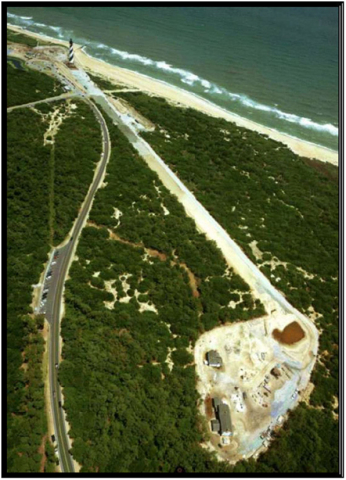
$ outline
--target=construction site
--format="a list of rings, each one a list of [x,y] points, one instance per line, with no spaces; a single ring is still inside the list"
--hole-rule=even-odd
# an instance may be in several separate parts
[[[302,323],[292,314],[277,313],[250,321],[221,326],[203,334],[196,343],[195,352],[196,371],[198,379],[197,388],[203,400],[200,406],[200,412],[207,420],[210,437],[204,447],[216,451],[219,459],[235,462],[243,458],[255,457],[269,446],[273,431],[277,430],[284,422],[288,411],[296,406],[303,391],[308,385],[310,374],[316,358],[316,349],[315,332]]]

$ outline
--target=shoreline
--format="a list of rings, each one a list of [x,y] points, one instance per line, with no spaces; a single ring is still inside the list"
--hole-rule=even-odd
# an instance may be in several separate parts
[[[270,138],[284,144],[297,155],[311,159],[315,159],[338,166],[338,152],[317,144],[304,140],[298,138],[254,122],[229,111],[203,98],[198,95],[162,81],[134,71],[113,65],[94,57],[80,49],[75,52],[75,58],[81,67],[90,71],[115,83],[121,83],[149,94],[165,98],[169,102],[181,107],[192,108],[213,117],[222,118],[244,128],[266,135]],[[11,30],[22,33],[40,40],[47,40],[66,47],[68,46],[68,42],[63,40],[59,40],[46,35],[34,33],[21,27],[16,26],[9,23],[7,25]],[[81,45],[75,44],[76,48]]]

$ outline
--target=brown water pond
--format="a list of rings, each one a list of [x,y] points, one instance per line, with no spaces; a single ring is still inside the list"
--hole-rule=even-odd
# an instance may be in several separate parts
[[[301,340],[305,335],[304,331],[301,327],[299,323],[295,321],[289,324],[281,331],[277,329],[273,330],[272,334],[274,339],[281,343],[291,345]]]

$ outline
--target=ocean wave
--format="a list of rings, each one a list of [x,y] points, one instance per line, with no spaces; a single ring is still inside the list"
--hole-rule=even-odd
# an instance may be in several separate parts
[[[11,18],[18,18],[24,20],[32,20],[33,17],[29,17],[21,16],[13,14],[12,14],[9,12],[7,12],[7,16]]]
[[[300,126],[317,131],[328,133],[334,136],[338,136],[338,127],[331,124],[320,124],[310,119],[305,117],[301,117],[297,115],[284,112],[275,107],[275,108],[265,105],[259,103],[250,99],[250,98],[245,95],[237,95],[239,101],[245,106],[272,114],[277,118],[283,120],[300,125]],[[229,94],[234,98],[235,94]]]
[[[147,57],[110,47],[106,45],[102,44],[98,44],[96,48],[104,50],[108,50],[112,54],[117,56],[126,61],[127,60],[142,64],[143,65],[150,66],[163,71],[173,74],[178,75],[183,83],[193,86],[196,83],[207,89],[210,89],[212,85],[208,80],[201,78],[197,75],[189,71],[180,68],[174,67],[170,64],[165,61],[159,61],[153,60]]]
[[[176,68],[164,61],[156,61],[146,57],[109,47],[102,44],[97,47],[108,50],[113,54],[120,57],[124,60],[128,60],[136,62],[162,70],[168,73],[174,74],[179,76],[181,81],[186,84],[192,86],[198,84],[205,88],[204,92],[213,95],[219,95],[223,94],[232,100],[240,103],[244,106],[253,109],[265,112],[276,117],[276,118],[300,125],[301,127],[321,132],[327,133],[334,136],[338,136],[338,127],[331,124],[320,124],[308,118],[284,112],[280,110],[275,106],[274,108],[268,105],[261,104],[242,94],[234,93],[228,91],[224,88],[201,77],[189,71],[180,68]]]
[[[203,87],[205,93],[212,98],[215,96],[222,96],[222,99],[230,100],[238,103],[247,108],[265,112],[274,117],[281,120],[296,124],[304,128],[336,136],[338,135],[338,127],[329,123],[325,124],[318,123],[308,118],[299,116],[295,114],[284,112],[279,109],[277,104],[273,107],[256,102],[244,94],[230,92],[224,88],[187,70],[173,66],[165,61],[157,61],[141,55],[121,50],[99,43],[85,41],[86,48],[90,48],[94,51],[101,50],[118,57],[125,61],[129,61],[141,64],[154,69],[178,76],[181,82],[192,87]],[[7,16],[14,19],[19,23],[32,27],[48,28],[56,32],[60,39],[64,37],[63,32],[63,28],[44,24],[32,21],[32,17],[26,17],[13,14],[7,12]]]

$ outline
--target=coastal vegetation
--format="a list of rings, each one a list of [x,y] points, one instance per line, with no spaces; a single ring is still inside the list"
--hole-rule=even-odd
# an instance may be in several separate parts
[[[216,245],[197,232],[194,222],[186,216],[183,208],[132,148],[117,128],[108,121],[112,145],[112,154],[103,186],[96,194],[88,225],[84,228],[66,286],[66,313],[62,323],[63,360],[58,376],[64,388],[65,407],[71,427],[72,454],[82,465],[82,472],[173,472],[179,464],[189,472],[230,473],[336,472],[338,465],[338,406],[337,241],[337,169],[298,157],[279,143],[249,131],[193,111],[174,108],[163,101],[140,94],[120,94],[156,125],[156,132],[142,134],[242,248],[298,309],[315,318],[322,331],[319,358],[311,380],[315,385],[309,405],[301,404],[289,417],[283,428],[275,433],[271,448],[256,461],[240,462],[233,468],[199,445],[207,438],[207,427],[198,413],[198,399],[192,349],[199,334],[223,323],[251,319],[265,314],[261,303],[253,299],[247,285],[226,264]],[[43,318],[32,314],[32,285],[37,283],[51,245],[60,243],[67,234],[90,185],[95,166],[100,157],[102,140],[99,127],[89,107],[81,101],[71,100],[8,113],[8,281],[8,413],[8,472],[54,471],[54,453],[47,436],[42,380]],[[11,98],[21,99],[18,86]],[[63,122],[51,128],[59,115]]]
[[[22,33],[18,33],[12,30],[7,28],[7,44],[12,43],[16,43],[28,45],[30,47],[34,47],[38,45],[40,43],[34,38],[29,36]]]
[[[69,103],[62,103],[61,115],[65,117],[55,136],[52,151],[54,170],[53,182],[54,186],[54,221],[53,225],[54,233],[53,242],[56,246],[64,239],[70,229],[91,184],[96,166],[100,159],[102,148],[102,141],[101,130],[93,112],[87,104],[80,100],[74,100]]]
[[[44,318],[33,314],[33,286],[38,283],[53,241],[60,242],[69,230],[92,180],[95,162],[99,160],[102,146],[100,128],[90,108],[83,101],[61,101],[50,104],[40,104],[33,108],[21,108],[7,113],[7,278],[9,287],[7,291],[7,471],[13,473],[50,472],[55,470],[56,457],[47,433],[47,422],[44,397],[43,356],[45,345],[43,336]],[[32,101],[31,95],[33,86],[50,95],[45,75],[28,70],[28,89],[22,84],[26,101]],[[62,123],[57,122],[58,112],[61,116]],[[7,84],[10,91],[14,85]]]
[[[110,91],[114,90],[117,88],[121,88],[122,86],[120,85],[107,80],[97,75],[88,72],[88,74],[90,78],[101,90]]]
[[[335,449],[337,444],[338,386],[338,169],[331,165],[299,157],[278,142],[220,119],[212,118],[193,110],[179,108],[168,104],[165,100],[140,93],[121,92],[113,95],[125,99],[144,116],[156,125],[155,132],[143,132],[142,135],[231,236],[295,307],[311,317],[321,331],[320,340],[320,354],[311,379],[315,386],[311,395],[309,409],[324,428],[328,428],[333,436],[332,443]],[[329,459],[334,464],[333,471],[337,468],[334,457]],[[322,427],[320,441],[324,445]],[[297,425],[294,421],[289,420],[288,424]],[[303,461],[299,470],[304,471]],[[277,445],[281,445],[279,433]]]
[[[41,100],[62,94],[63,90],[61,84],[51,77],[43,73],[25,68],[15,68],[11,62],[7,62],[7,107],[11,107]]]
[[[47,441],[47,422],[45,413],[42,366],[44,343],[42,335],[43,321],[42,316],[34,316],[31,305],[32,301],[32,286],[38,282],[49,251],[49,231],[48,226],[49,212],[47,198],[49,171],[49,149],[43,145],[43,136],[46,127],[39,115],[28,109],[23,109],[8,114],[7,123],[8,131],[7,140],[7,278],[9,287],[7,291],[7,466],[8,472],[37,472],[41,470],[44,453],[49,452],[50,447]],[[52,470],[52,463],[48,461],[42,466],[46,472]]]
[[[66,313],[62,322],[63,360],[59,369],[59,377],[64,389],[64,405],[71,428],[70,434],[73,441],[72,454],[82,466],[82,472],[172,472],[181,464],[188,471],[218,471],[220,467],[216,459],[198,444],[204,440],[205,425],[198,413],[198,396],[195,386],[196,380],[191,349],[200,333],[224,322],[261,316],[264,312],[262,305],[254,301],[246,284],[226,264],[218,248],[197,231],[194,222],[187,216],[178,201],[162,184],[156,174],[150,170],[118,129],[109,121],[108,126],[113,147],[104,183],[96,194],[88,224],[83,230],[66,286]],[[229,306],[236,292],[239,303],[234,309]],[[227,472],[227,464],[221,467]]]

